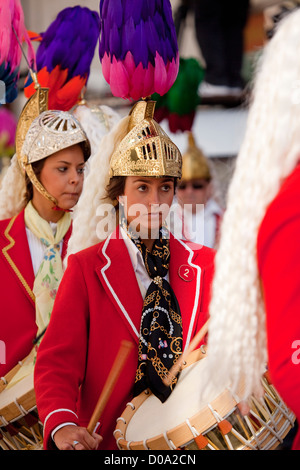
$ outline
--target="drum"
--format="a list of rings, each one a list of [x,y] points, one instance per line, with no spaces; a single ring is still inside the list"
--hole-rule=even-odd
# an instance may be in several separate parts
[[[42,450],[42,425],[38,417],[33,381],[33,371],[34,367],[31,355],[20,363],[4,377],[0,379],[0,447],[4,450]]]
[[[204,377],[208,377],[207,362],[204,353],[197,349],[189,356],[182,370],[176,387],[165,403],[161,403],[159,399],[148,390],[143,392],[128,403],[122,415],[118,418],[114,435],[119,449],[138,450],[174,450],[178,449],[189,450],[268,450],[275,449],[294,425],[295,417],[282,400],[270,382],[266,373],[262,380],[264,393],[261,399],[251,397],[246,403],[241,401],[239,397],[244,395],[242,384],[235,395],[228,389],[217,390]]]

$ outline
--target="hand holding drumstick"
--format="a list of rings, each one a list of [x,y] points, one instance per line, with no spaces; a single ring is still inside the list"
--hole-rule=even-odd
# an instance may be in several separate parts
[[[70,425],[65,426],[59,429],[54,435],[54,441],[57,447],[61,450],[96,450],[99,446],[103,438],[94,432],[94,430],[107,403],[124,364],[132,348],[132,344],[126,341],[123,341],[116,357],[112,368],[101,393],[98,401],[88,426],[87,428]]]
[[[55,432],[55,433],[53,438],[56,446],[59,450],[97,450],[102,440],[101,436],[95,433],[91,435],[86,428],[73,425],[66,425]]]

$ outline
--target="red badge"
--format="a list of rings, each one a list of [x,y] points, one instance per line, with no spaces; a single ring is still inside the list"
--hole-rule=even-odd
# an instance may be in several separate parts
[[[194,270],[191,266],[187,265],[181,265],[178,271],[178,274],[182,280],[189,282],[193,280],[195,276],[195,274]]]

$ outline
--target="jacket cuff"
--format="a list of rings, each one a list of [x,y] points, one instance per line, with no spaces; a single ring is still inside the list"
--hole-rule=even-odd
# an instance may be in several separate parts
[[[79,420],[77,415],[74,411],[64,408],[54,410],[47,415],[44,422],[44,444],[43,446],[45,450],[57,449],[52,439],[52,433],[54,429],[58,427],[62,424],[67,422],[71,424],[79,425]]]

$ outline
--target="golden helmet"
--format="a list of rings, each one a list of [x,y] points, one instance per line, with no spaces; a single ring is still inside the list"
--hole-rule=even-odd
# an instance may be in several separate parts
[[[204,179],[209,181],[211,178],[211,173],[207,159],[200,148],[196,147],[195,140],[193,135],[190,131],[188,134],[188,147],[187,151],[183,154],[182,161],[182,180],[188,181],[195,179]]]
[[[153,118],[155,106],[155,101],[140,100],[134,105],[130,113],[130,117],[127,134],[112,155],[110,163],[110,177],[117,176],[149,176],[160,177],[162,176],[181,177],[182,157],[178,148]]]

